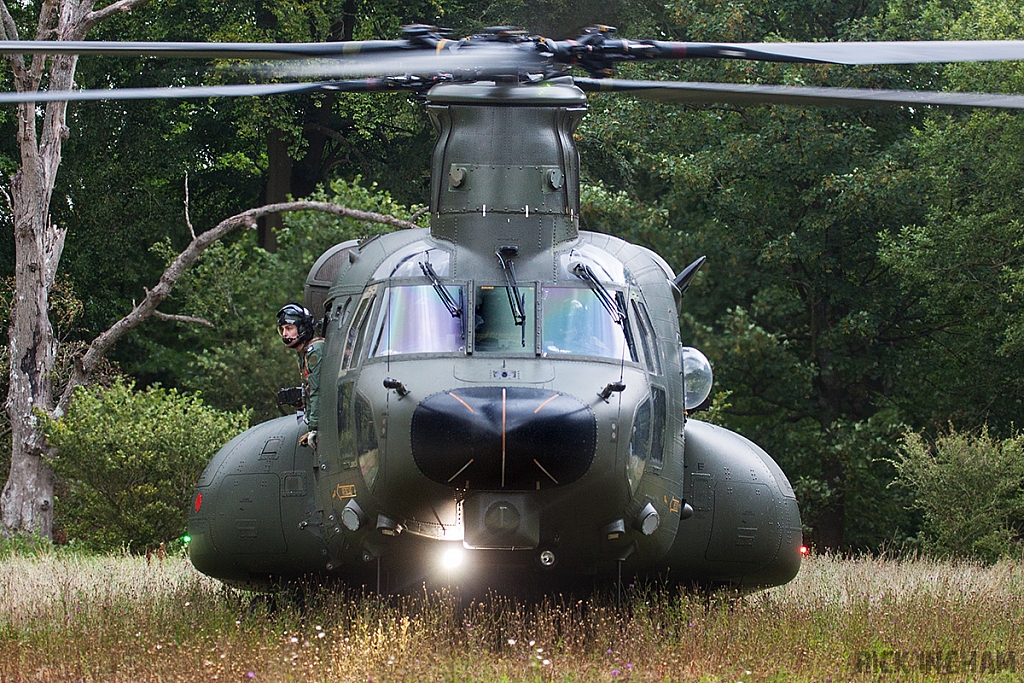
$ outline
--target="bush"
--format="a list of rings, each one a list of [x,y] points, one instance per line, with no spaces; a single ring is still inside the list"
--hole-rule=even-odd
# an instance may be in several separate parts
[[[992,563],[1004,556],[1019,557],[1024,553],[1024,437],[1020,435],[1000,441],[992,438],[986,429],[976,436],[951,429],[948,434],[940,436],[931,445],[919,434],[907,433],[901,441],[894,464],[898,472],[897,483],[910,488],[916,495],[914,506],[922,512],[923,550],[938,555],[973,558]]]
[[[248,427],[249,412],[225,413],[206,406],[198,395],[187,396],[155,386],[136,393],[134,385],[118,381],[109,387],[78,388],[65,417],[56,421],[43,417],[43,431],[57,451],[51,462],[56,473],[68,483],[67,493],[58,499],[56,511],[69,537],[99,551],[126,546],[142,552],[181,537],[187,527],[187,508],[194,486],[206,464],[223,444]]]

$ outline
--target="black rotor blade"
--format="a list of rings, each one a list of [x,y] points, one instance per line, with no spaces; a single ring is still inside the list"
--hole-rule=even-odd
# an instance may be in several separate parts
[[[1011,109],[1024,109],[1024,95],[1008,95],[962,92],[937,92],[764,85],[640,81],[611,79],[574,78],[575,85],[588,92],[612,92],[630,94],[641,98],[672,103],[691,103],[700,104],[715,103],[749,105],[767,104],[862,107],[876,105],[985,107]]]
[[[631,47],[647,42],[655,48],[646,58],[676,59],[718,58],[781,62],[830,63],[853,65],[867,65],[1024,60],[1024,41],[906,41],[794,43],[745,43],[721,44],[654,41],[621,41],[629,43]]]
[[[414,49],[419,47],[406,40],[386,40],[382,41],[358,41],[315,43],[214,43],[192,42],[117,42],[95,41],[0,41],[0,54],[59,54],[166,57],[216,59],[288,59],[369,54]]]
[[[100,90],[43,91],[25,92],[0,92],[0,103],[46,102],[55,101],[147,100],[170,99],[189,99],[219,97],[238,97],[325,92],[372,92],[398,89],[400,85],[389,79],[365,79],[349,81],[328,81],[312,83],[252,84],[209,86],[140,88]]]

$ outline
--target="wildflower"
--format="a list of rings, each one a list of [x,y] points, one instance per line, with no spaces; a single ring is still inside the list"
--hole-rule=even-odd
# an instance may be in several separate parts
[[[249,671],[246,673],[246,677],[250,679],[255,679],[256,677],[255,673],[253,671]]]
[[[515,645],[517,641],[513,638],[506,639],[509,646],[513,646]]]
[[[544,659],[542,662],[543,665],[547,666],[551,664],[551,663],[550,659]]]
[[[614,676],[619,676],[620,673],[618,669],[614,669],[611,671],[611,675]]]
[[[298,638],[294,636],[293,635],[290,639],[290,642],[293,643],[298,643]]]

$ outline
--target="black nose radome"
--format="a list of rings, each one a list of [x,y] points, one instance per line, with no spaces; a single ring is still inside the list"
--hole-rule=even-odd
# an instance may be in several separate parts
[[[585,475],[593,460],[596,441],[596,420],[591,408],[575,397],[546,390],[517,387],[471,387],[443,392],[429,396],[416,408],[412,422],[412,450],[415,461],[422,472],[432,480],[460,488],[492,490],[536,490],[570,483]]]

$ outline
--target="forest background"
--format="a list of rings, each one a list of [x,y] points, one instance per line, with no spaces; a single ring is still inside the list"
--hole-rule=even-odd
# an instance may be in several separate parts
[[[794,482],[810,542],[831,550],[921,547],[934,515],[957,510],[965,519],[994,504],[996,521],[968,543],[967,554],[1019,552],[1024,520],[1020,439],[1014,439],[1024,397],[1024,130],[1019,113],[900,108],[673,106],[595,95],[578,133],[584,179],[581,228],[614,234],[657,250],[678,270],[704,253],[710,257],[683,303],[683,338],[709,355],[716,371],[716,419],[766,447]],[[420,104],[408,95],[329,95],[209,100],[72,104],[51,216],[68,231],[61,270],[51,297],[51,316],[66,359],[131,308],[190,237],[184,210],[199,232],[247,208],[292,197],[326,199],[346,206],[409,217],[426,201],[432,131]],[[321,0],[156,0],[98,25],[89,38],[110,40],[287,41],[395,38],[404,23],[450,26],[457,37],[489,25],[519,25],[552,38],[574,37],[592,23],[614,24],[624,36],[714,42],[1024,38],[1024,6],[1009,0],[747,0],[489,2]],[[105,375],[201,395],[206,404],[261,420],[277,415],[276,390],[295,376],[294,357],[275,339],[274,314],[283,302],[300,299],[305,273],[327,245],[378,230],[371,225],[306,214],[268,222],[213,246],[177,288],[164,310],[206,318],[214,327],[151,320],[117,345]],[[735,61],[637,65],[620,69],[620,76],[802,85],[1024,92],[1024,66],[1016,64],[884,67],[793,66]],[[77,81],[82,87],[136,87],[219,82],[224,73],[199,61],[96,57],[79,61]],[[941,511],[924,505],[907,464],[931,456],[936,441],[957,451]],[[0,108],[0,185],[18,168],[14,109]],[[0,276],[14,277],[13,226],[5,211],[0,214]],[[57,527],[75,528],[72,507],[61,510],[58,490]],[[38,14],[38,1],[14,7],[22,21]],[[1001,443],[1013,446],[1003,458],[987,458]],[[139,437],[125,426],[124,441]]]

